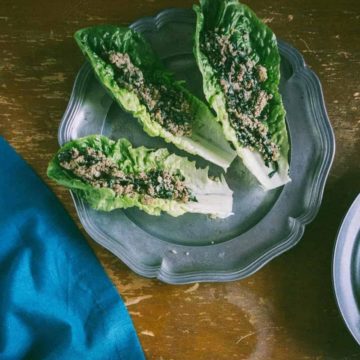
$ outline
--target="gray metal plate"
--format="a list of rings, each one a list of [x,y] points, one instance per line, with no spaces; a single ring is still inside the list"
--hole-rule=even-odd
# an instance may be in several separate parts
[[[360,193],[353,203],[346,215],[339,231],[334,252],[333,265],[333,280],[336,298],[341,313],[348,328],[360,346],[360,246]]]
[[[225,177],[234,194],[234,215],[224,220],[215,220],[202,215],[187,214],[177,218],[165,215],[156,218],[136,209],[118,210],[109,213],[94,211],[78,197],[73,195],[79,217],[85,229],[93,239],[111,251],[136,272],[147,277],[156,277],[168,283],[186,283],[198,281],[225,281],[239,279],[251,274],[276,256],[295,245],[302,236],[305,224],[313,219],[319,208],[325,182],[334,154],[334,137],[326,112],[319,81],[314,73],[307,68],[300,54],[285,42],[279,42],[282,78],[280,88],[287,113],[287,121],[291,142],[291,158],[290,175],[293,180],[284,187],[267,192],[263,191],[255,179],[242,165],[239,159],[234,160]],[[196,160],[199,166],[210,165],[210,173],[219,174],[222,170],[198,157],[190,156],[159,138],[152,138],[146,135],[136,120],[117,106],[96,79],[88,64],[84,64],[77,77],[69,104],[59,129],[59,141],[61,145],[70,140],[90,134],[102,134],[114,139],[126,137],[136,146],[144,145],[152,148],[166,147],[171,151]],[[197,68],[192,52],[195,17],[191,10],[172,9],[163,11],[156,17],[143,18],[131,25],[133,29],[143,33],[169,69],[173,70],[179,79],[185,79],[189,87],[194,93],[203,98],[200,72]]]

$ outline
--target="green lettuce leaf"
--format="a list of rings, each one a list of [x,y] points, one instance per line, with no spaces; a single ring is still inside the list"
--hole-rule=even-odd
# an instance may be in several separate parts
[[[123,109],[136,117],[148,135],[162,137],[167,142],[172,143],[180,149],[184,150],[191,154],[198,155],[222,167],[226,170],[236,155],[227,142],[218,123],[212,113],[204,103],[194,96],[184,87],[183,82],[175,81],[171,73],[167,72],[147,42],[142,35],[130,29],[108,25],[101,25],[77,31],[74,36],[80,48],[91,64],[99,80]],[[174,89],[179,93],[183,93],[190,103],[191,111],[194,115],[194,120],[191,125],[192,131],[191,136],[175,136],[156,121],[141,102],[136,94],[119,85],[115,78],[114,65],[103,55],[113,51],[117,53],[128,54],[133,64],[145,73],[151,73],[153,77],[160,79],[166,86]]]
[[[218,120],[222,125],[225,136],[234,146],[246,167],[251,171],[265,189],[273,189],[290,181],[288,156],[289,150],[289,143],[285,120],[285,111],[278,88],[280,79],[280,58],[276,38],[272,31],[263,23],[256,16],[248,7],[235,0],[200,0],[200,6],[194,6],[197,18],[194,48],[194,54],[203,77],[203,89],[209,104],[216,112]],[[276,163],[266,164],[262,156],[258,151],[242,145],[238,139],[229,119],[229,115],[226,106],[226,96],[215,70],[211,64],[207,55],[202,50],[205,32],[220,31],[230,38],[235,47],[242,50],[244,59],[235,58],[238,63],[247,59],[266,68],[268,78],[258,86],[272,96],[268,104],[268,113],[263,123],[268,129],[272,142],[277,145],[279,156]]]
[[[100,135],[92,135],[66,143],[48,164],[47,175],[58,183],[70,189],[81,196],[94,209],[105,211],[121,208],[137,207],[151,215],[159,215],[163,211],[175,217],[187,212],[207,214],[213,217],[224,218],[232,215],[232,193],[223,177],[213,180],[208,177],[208,168],[202,169],[197,169],[194,163],[185,158],[169,153],[167,149],[159,149],[155,151],[144,147],[133,148],[129,141],[125,139],[121,139],[116,142]],[[190,189],[196,200],[190,200],[186,203],[170,199],[155,198],[149,203],[144,202],[142,194],[136,193],[131,196],[125,195],[118,195],[110,188],[97,188],[77,177],[60,165],[58,154],[74,148],[83,151],[88,148],[100,151],[117,164],[121,170],[128,174],[144,172],[146,173],[151,170],[163,170],[173,174],[180,170],[186,187]]]

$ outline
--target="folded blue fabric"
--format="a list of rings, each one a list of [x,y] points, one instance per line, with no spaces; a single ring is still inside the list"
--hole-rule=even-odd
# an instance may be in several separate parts
[[[113,359],[138,360],[144,358],[133,324],[120,297],[84,238],[55,196],[31,169],[0,136],[0,341],[0,360],[25,359]]]

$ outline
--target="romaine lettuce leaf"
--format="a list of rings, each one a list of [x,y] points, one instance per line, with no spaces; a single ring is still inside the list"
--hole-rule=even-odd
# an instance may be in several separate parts
[[[213,217],[224,218],[232,215],[232,193],[223,177],[211,180],[208,175],[208,168],[202,169],[197,169],[194,162],[190,161],[186,158],[171,154],[165,149],[152,150],[144,147],[133,148],[129,141],[125,139],[121,139],[116,142],[100,135],[92,135],[66,143],[53,158],[49,164],[47,174],[53,180],[77,193],[95,209],[105,211],[121,208],[137,207],[152,215],[159,215],[163,211],[173,216],[178,216],[187,212],[207,214]],[[164,171],[169,174],[180,174],[186,187],[191,192],[191,197],[187,202],[164,198],[151,197],[151,201],[146,200],[144,194],[135,192],[131,194],[117,194],[110,185],[98,188],[84,179],[74,174],[71,170],[64,168],[61,162],[61,156],[76,148],[77,154],[83,154],[88,148],[103,153],[109,161],[114,164],[124,173],[129,175],[140,174],[148,174],[155,171]],[[107,178],[110,184],[111,179]]]
[[[136,117],[143,127],[144,131],[149,135],[162,137],[167,142],[172,143],[180,149],[184,150],[191,154],[198,155],[226,169],[237,155],[231,148],[223,135],[221,127],[217,122],[214,116],[205,104],[193,95],[184,87],[183,82],[175,81],[172,75],[163,66],[142,35],[130,29],[108,25],[103,25],[84,29],[77,31],[74,36],[80,48],[91,64],[99,80],[123,109]],[[160,83],[177,95],[172,97],[171,101],[180,96],[186,99],[190,106],[190,112],[193,118],[190,124],[191,130],[191,135],[177,135],[171,132],[157,121],[154,116],[135,91],[123,85],[119,79],[116,66],[109,59],[109,54],[127,54],[132,64],[143,72],[144,77],[151,77],[152,81]]]
[[[194,50],[195,57],[203,77],[203,89],[209,104],[216,112],[218,121],[222,124],[224,133],[229,142],[233,144],[246,167],[251,171],[265,189],[272,189],[287,183],[290,179],[288,174],[289,168],[288,156],[289,152],[289,143],[285,120],[285,111],[278,88],[280,79],[280,59],[275,35],[265,24],[261,22],[249,8],[235,0],[200,0],[200,6],[193,6],[197,16]],[[239,83],[226,82],[231,76],[231,71]],[[255,120],[257,124],[257,134],[252,129]],[[211,41],[218,41],[219,52]],[[260,96],[266,99],[262,105]]]

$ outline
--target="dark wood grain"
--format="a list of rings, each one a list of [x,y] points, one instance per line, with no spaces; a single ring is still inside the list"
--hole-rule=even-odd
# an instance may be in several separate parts
[[[201,360],[244,359],[360,359],[360,351],[343,324],[334,300],[331,279],[331,267],[332,253],[337,231],[346,210],[360,189],[360,113],[359,109],[360,97],[360,2],[356,0],[291,0],[254,0],[249,4],[280,37],[298,48],[321,79],[328,111],[336,135],[337,151],[319,214],[313,223],[307,227],[304,237],[297,247],[273,261],[250,278],[232,283],[173,286],[142,278],[134,274],[115,257],[88,239],[106,270],[126,302],[148,359],[168,360],[189,359]],[[68,100],[76,73],[84,60],[71,36],[79,28],[100,23],[127,24],[144,15],[151,15],[167,7],[191,7],[192,1],[147,0],[107,0],[17,1],[1,0],[0,8],[0,132],[33,167],[55,192],[75,221],[79,224],[69,193],[48,180],[45,174],[48,161],[57,148],[57,129]]]

